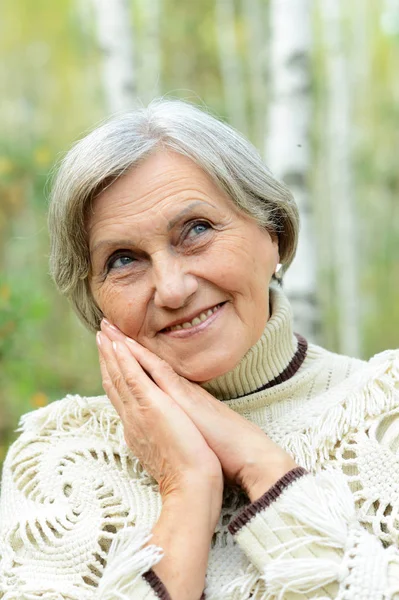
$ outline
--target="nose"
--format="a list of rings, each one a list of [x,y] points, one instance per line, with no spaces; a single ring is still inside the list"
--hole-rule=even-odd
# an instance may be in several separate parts
[[[177,309],[186,305],[190,298],[196,291],[198,287],[198,282],[196,277],[185,269],[180,257],[167,256],[163,256],[153,261],[154,295],[154,304],[158,307],[173,309]]]

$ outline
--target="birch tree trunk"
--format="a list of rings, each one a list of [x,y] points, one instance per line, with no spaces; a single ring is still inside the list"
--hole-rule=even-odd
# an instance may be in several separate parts
[[[292,266],[284,279],[285,288],[293,306],[296,329],[310,340],[316,340],[319,319],[316,295],[316,256],[308,179],[310,163],[310,146],[311,88],[310,56],[312,39],[311,32],[311,0],[270,0],[270,33],[269,40],[270,72],[269,93],[271,100],[269,108],[267,133],[265,143],[265,158],[272,171],[289,186],[298,205],[301,221],[301,231],[297,255]]]
[[[161,0],[140,0],[140,10],[143,23],[143,33],[140,46],[140,77],[139,81],[140,95],[140,99],[146,104],[153,98],[160,94],[161,84],[161,59],[160,34]]]
[[[112,113],[128,110],[132,108],[136,99],[136,86],[133,56],[133,36],[131,24],[131,17],[128,0],[92,0],[95,11],[97,35],[99,45],[102,52],[102,65],[103,87],[108,110]]]
[[[221,70],[225,104],[230,124],[246,135],[248,134],[247,118],[246,113],[246,94],[241,62],[238,51],[238,46],[236,32],[234,0],[216,0],[215,8],[216,10],[216,23],[220,65]]]
[[[357,259],[358,245],[356,239],[357,235],[355,223],[354,191],[351,162],[352,139],[351,114],[351,90],[348,61],[343,42],[343,32],[340,0],[324,0],[320,3],[325,45],[325,58],[327,85],[326,110],[326,122],[327,126],[326,143],[327,174],[326,193],[330,200],[330,208],[335,278],[335,301],[338,311],[338,328],[339,350],[343,353],[358,357],[360,352],[358,277]]]

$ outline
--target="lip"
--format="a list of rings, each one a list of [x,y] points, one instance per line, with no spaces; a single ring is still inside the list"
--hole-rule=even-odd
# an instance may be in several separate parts
[[[183,323],[192,321],[194,318],[199,316],[202,312],[206,312],[210,309],[212,309],[219,304],[222,304],[222,302],[219,302],[205,308],[199,309],[195,311],[189,315],[187,315],[183,318],[177,319],[176,320],[169,323],[159,331],[163,333],[165,329],[176,325],[182,325]]]
[[[189,328],[171,331],[167,331],[161,330],[160,333],[170,336],[174,337],[183,338],[188,337],[201,331],[205,329],[218,318],[224,307],[227,302],[217,303],[222,305],[204,321],[200,323]],[[187,317],[183,320],[181,319],[174,322],[166,327],[171,327],[175,325],[181,324],[185,322],[190,321],[201,313],[206,311],[218,305],[216,304],[200,311],[195,312],[191,317]]]

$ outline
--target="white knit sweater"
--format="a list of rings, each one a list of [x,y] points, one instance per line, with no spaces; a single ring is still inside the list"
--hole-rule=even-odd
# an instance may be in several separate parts
[[[204,386],[227,405],[262,428],[268,435],[290,453],[301,468],[292,471],[251,505],[244,492],[225,486],[223,507],[210,550],[205,590],[206,600],[254,600],[311,598],[370,599],[399,598],[399,351],[387,351],[366,362],[334,354],[313,345],[308,346],[293,334],[290,307],[282,291],[271,290],[272,314],[262,337],[233,371]],[[0,600],[150,600],[169,597],[166,590],[150,569],[162,559],[163,549],[145,545],[162,507],[156,482],[148,475],[125,444],[121,421],[106,396],[87,398],[70,396],[22,417],[19,430],[22,434],[9,450],[4,466],[0,514]]]

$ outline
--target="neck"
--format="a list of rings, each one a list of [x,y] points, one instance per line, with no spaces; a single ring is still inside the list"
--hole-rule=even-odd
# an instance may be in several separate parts
[[[300,367],[306,355],[307,345],[306,340],[293,333],[292,312],[287,298],[279,286],[272,284],[270,288],[270,294],[271,316],[262,335],[256,344],[250,348],[234,369],[222,375],[203,384],[204,388],[217,398],[221,400],[228,400],[244,396],[276,385],[292,377]]]

